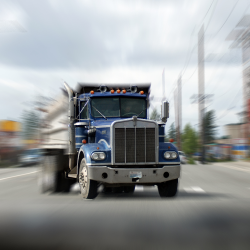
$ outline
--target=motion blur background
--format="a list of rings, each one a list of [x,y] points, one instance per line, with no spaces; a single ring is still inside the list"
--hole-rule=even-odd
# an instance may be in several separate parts
[[[35,130],[44,114],[43,108],[56,99],[65,80],[73,89],[78,82],[124,83],[152,82],[152,98],[150,112],[160,112],[160,104],[163,98],[170,102],[170,115],[165,132],[168,139],[171,135],[177,141],[173,132],[179,134],[180,140],[185,141],[181,135],[185,132],[185,126],[189,125],[197,134],[197,141],[202,143],[201,122],[199,117],[201,110],[209,114],[212,128],[211,136],[203,142],[208,145],[207,151],[215,158],[228,158],[239,159],[248,157],[249,133],[248,124],[249,39],[250,11],[248,1],[124,1],[36,1],[0,1],[0,17],[0,42],[1,65],[0,84],[1,88],[0,97],[2,106],[0,116],[3,123],[10,121],[19,122],[19,128],[14,130],[1,125],[1,137],[7,138],[8,146],[1,142],[1,151],[5,152],[11,145],[9,138],[16,136],[21,138],[13,140],[13,147],[18,146],[17,140],[21,148],[30,148],[32,144],[39,142]],[[187,154],[192,155],[201,151],[201,145],[199,145]],[[202,94],[206,102],[200,108],[198,103],[202,101]],[[203,79],[197,78],[202,70],[204,75]],[[198,50],[203,44],[203,52]],[[199,90],[199,86],[203,86],[203,91]],[[178,145],[181,150],[183,145]],[[153,115],[154,120],[158,117]]]
[[[198,250],[206,242],[224,248],[227,240],[232,243],[234,238],[227,236],[224,230],[230,228],[229,235],[234,235],[237,243],[227,245],[227,249],[249,249],[247,234],[249,222],[249,154],[249,135],[250,93],[249,89],[250,63],[249,37],[250,31],[250,3],[246,0],[227,0],[129,1],[80,1],[46,0],[42,1],[20,0],[0,0],[0,169],[0,190],[1,215],[4,221],[0,229],[7,235],[5,240],[18,235],[16,229],[27,228],[27,235],[35,228],[38,234],[33,237],[32,248],[42,241],[37,235],[48,230],[49,225],[56,225],[52,235],[66,235],[66,230],[59,234],[61,222],[64,229],[69,221],[63,219],[73,216],[71,210],[76,212],[71,220],[70,235],[74,238],[71,230],[77,231],[75,246],[81,246],[80,233],[84,224],[84,218],[75,216],[87,216],[88,226],[92,225],[89,240],[85,245],[90,249],[95,240],[95,232],[99,238],[105,231],[106,218],[114,216],[118,223],[108,227],[111,231],[119,224],[113,249],[131,247],[127,242],[145,243],[144,247],[164,249],[168,242],[164,242],[164,230],[170,234],[173,246],[184,247],[186,242],[192,244],[193,235],[202,238],[195,243]],[[170,117],[166,125],[165,140],[174,139],[174,144],[185,154],[187,165],[181,180],[180,193],[175,201],[160,201],[153,189],[138,193],[135,198],[121,197],[108,197],[108,203],[102,196],[95,205],[78,201],[78,190],[67,195],[41,197],[36,186],[36,175],[39,171],[39,165],[40,153],[38,149],[41,142],[39,128],[46,114],[46,106],[55,103],[65,80],[73,89],[78,82],[123,83],[135,83],[151,82],[151,94],[150,117],[155,120],[160,120],[160,101],[167,99],[170,104]],[[104,248],[111,249],[109,233],[101,236],[109,241],[100,245]],[[55,220],[47,224],[40,224],[44,218],[53,217],[53,213],[57,214]],[[137,221],[140,225],[135,232],[129,227]],[[51,248],[62,247],[59,238]],[[12,177],[30,174],[20,181]],[[110,202],[118,209],[109,213]],[[20,235],[20,243],[13,247],[24,246],[27,238],[22,242]],[[160,221],[168,213],[169,223]],[[244,182],[244,191],[237,190]],[[130,223],[123,227],[127,217]],[[199,178],[200,184],[193,184]],[[182,240],[178,242],[178,232]],[[209,189],[202,188],[196,189],[203,185]],[[98,233],[93,229],[99,226]],[[145,226],[150,227],[149,231],[145,230]],[[152,241],[143,241],[152,237]],[[61,206],[63,211],[57,213]],[[24,165],[30,168],[21,169]],[[81,206],[85,209],[82,215]],[[197,208],[197,214],[192,210]],[[214,232],[218,233],[215,239]],[[209,190],[213,184],[214,189]]]

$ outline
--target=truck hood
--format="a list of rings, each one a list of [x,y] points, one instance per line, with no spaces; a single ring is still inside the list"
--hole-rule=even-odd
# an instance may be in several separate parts
[[[99,120],[100,119],[92,121],[91,124],[91,125],[96,127],[96,126],[100,127],[103,126],[107,127],[105,126],[111,126],[111,124],[115,121],[121,120],[125,120],[124,118],[114,118],[112,119],[113,118],[106,120],[105,119]],[[127,120],[131,118],[126,118],[126,120]]]

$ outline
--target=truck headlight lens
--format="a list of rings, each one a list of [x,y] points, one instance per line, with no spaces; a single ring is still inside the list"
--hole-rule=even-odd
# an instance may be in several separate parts
[[[104,152],[100,152],[102,153],[99,153],[99,158],[100,160],[104,160],[106,157],[105,153]]]
[[[172,160],[177,158],[178,156],[178,154],[176,152],[172,151],[166,151],[164,154],[164,158],[168,160]]]
[[[165,152],[164,154],[164,158],[169,159],[171,155],[169,154],[171,153]]]
[[[172,159],[176,159],[177,158],[177,154],[175,152],[171,154],[172,158]]]
[[[94,152],[93,154],[92,152],[91,158],[96,161],[100,160],[104,160],[106,157],[106,156],[105,152]]]

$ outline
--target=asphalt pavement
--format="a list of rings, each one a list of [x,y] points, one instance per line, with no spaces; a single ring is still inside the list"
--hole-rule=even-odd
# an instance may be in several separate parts
[[[101,194],[94,200],[83,200],[80,195],[78,185],[73,186],[70,193],[50,194],[40,194],[38,183],[39,166],[0,169],[0,249],[200,249],[250,249],[250,168],[232,165],[182,165],[182,169],[178,194],[175,198],[165,199],[160,198],[156,187],[149,187],[137,186],[134,195],[120,194]]]

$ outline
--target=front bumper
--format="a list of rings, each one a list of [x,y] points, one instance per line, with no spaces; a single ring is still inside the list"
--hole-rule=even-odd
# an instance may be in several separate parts
[[[165,182],[171,180],[176,179],[180,177],[180,165],[164,166],[161,168],[111,168],[107,166],[93,166],[89,165],[88,170],[89,178],[96,181],[113,184],[124,183],[128,184],[131,183],[152,183],[150,184]],[[142,172],[142,178],[140,178],[135,181],[134,179],[130,178],[130,174],[131,170],[133,172]],[[163,176],[165,172],[169,172],[169,176],[166,178]],[[103,178],[103,173],[107,173],[107,178]]]

